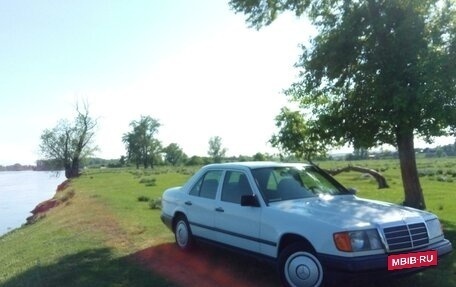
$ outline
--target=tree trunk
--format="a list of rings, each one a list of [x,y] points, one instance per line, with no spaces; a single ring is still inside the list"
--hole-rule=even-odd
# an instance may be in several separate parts
[[[72,173],[73,177],[78,177],[80,173],[79,174],[80,161],[79,154],[77,157],[73,159],[72,166]]]
[[[65,175],[67,179],[74,178],[79,176],[79,160],[78,158],[72,160],[71,164],[65,164]]]
[[[426,207],[422,190],[420,184],[417,169],[414,146],[414,141],[413,132],[412,131],[408,132],[397,132],[397,145],[399,156],[401,172],[405,196],[404,205],[420,209],[425,209]]]
[[[148,167],[148,162],[147,158],[144,158],[143,163],[144,169],[147,169]]]
[[[65,164],[65,177],[68,179],[72,178],[71,177],[71,165],[69,164]]]

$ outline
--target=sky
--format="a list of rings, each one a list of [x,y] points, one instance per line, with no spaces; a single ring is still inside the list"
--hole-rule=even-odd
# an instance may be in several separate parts
[[[20,164],[33,164],[41,157],[39,152],[40,136],[45,129],[52,128],[62,119],[72,120],[75,115],[75,103],[88,101],[90,114],[98,120],[96,134],[97,156],[108,159],[118,158],[125,153],[125,147],[121,140],[122,135],[130,131],[130,122],[148,115],[161,122],[158,137],[165,146],[176,142],[187,155],[207,155],[209,137],[220,136],[228,155],[252,155],[258,152],[275,153],[268,141],[275,131],[274,118],[282,107],[289,104],[283,92],[297,77],[298,71],[292,66],[297,62],[300,52],[299,45],[308,41],[314,31],[305,19],[286,14],[282,15],[272,24],[259,30],[249,28],[244,15],[234,13],[228,6],[228,1],[198,0],[161,1],[157,0],[108,1],[104,0],[91,1],[27,0],[10,1],[0,0],[0,165]]]

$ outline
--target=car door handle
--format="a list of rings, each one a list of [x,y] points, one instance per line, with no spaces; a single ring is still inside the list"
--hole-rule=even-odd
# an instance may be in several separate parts
[[[216,210],[214,211],[220,212],[224,212],[224,209],[220,207],[218,207],[214,209]]]
[[[190,206],[191,204],[192,206],[192,202],[190,201],[186,201],[185,204]]]

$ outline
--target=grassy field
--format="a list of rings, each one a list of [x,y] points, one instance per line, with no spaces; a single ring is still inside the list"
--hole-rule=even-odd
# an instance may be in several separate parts
[[[76,194],[71,199],[47,213],[45,217],[34,224],[20,228],[0,238],[0,286],[216,286],[232,286],[236,285],[255,286],[278,286],[279,282],[273,268],[255,260],[217,249],[206,247],[197,250],[193,253],[182,255],[173,245],[173,234],[160,222],[158,209],[151,209],[149,200],[158,199],[165,188],[183,184],[195,170],[184,168],[160,168],[152,170],[126,170],[118,169],[88,170],[79,178],[74,180],[64,192]],[[437,214],[443,222],[446,236],[456,246],[456,183],[456,158],[443,159],[419,159],[419,170],[428,210]],[[371,160],[351,163],[381,170],[391,188],[378,190],[375,180],[354,172],[341,174],[335,177],[347,186],[357,188],[359,196],[399,203],[404,199],[398,164],[395,160]],[[434,269],[409,277],[387,282],[391,286],[456,286],[456,255],[454,251]],[[344,162],[321,162],[323,168],[341,167],[350,163]],[[370,282],[364,286],[376,286]]]

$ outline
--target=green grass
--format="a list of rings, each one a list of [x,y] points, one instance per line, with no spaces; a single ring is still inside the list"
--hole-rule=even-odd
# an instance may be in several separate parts
[[[181,282],[174,282],[162,272],[152,272],[137,263],[138,256],[147,258],[147,263],[153,266],[152,270],[159,270],[161,265],[154,265],[157,258],[177,257],[170,264],[188,265],[188,271],[200,274],[201,278],[207,278],[208,273],[223,274],[226,269],[232,280],[239,278],[251,282],[250,286],[278,286],[279,282],[273,268],[250,259],[217,249],[208,248],[200,249],[182,259],[178,253],[167,254],[172,250],[173,235],[159,220],[160,209],[151,209],[149,202],[137,200],[141,197],[157,200],[166,188],[183,184],[195,170],[182,168],[158,168],[153,170],[132,170],[118,169],[88,170],[79,178],[72,181],[69,189],[74,190],[74,195],[63,204],[47,213],[45,217],[34,224],[20,228],[0,238],[0,286],[161,286],[188,285]],[[456,183],[437,180],[436,175],[452,176],[452,171],[456,170],[456,158],[441,159],[420,159],[418,163],[419,169],[429,171],[420,177],[428,210],[437,214],[443,222],[446,236],[456,247]],[[373,160],[350,163],[380,170],[386,177],[390,188],[379,190],[375,181],[356,172],[343,173],[335,177],[347,186],[357,188],[358,196],[398,203],[403,202],[403,193],[398,162],[394,160]],[[456,286],[456,256],[454,252],[439,263],[438,267],[416,275],[387,282],[389,286]],[[343,167],[348,162],[321,162],[323,168]],[[153,179],[154,185],[146,185],[147,179]],[[199,259],[198,264],[190,263],[194,259]],[[363,286],[376,286],[369,282]],[[225,278],[223,282],[232,282]]]
[[[139,183],[131,173],[115,170],[104,170],[102,171],[90,171],[72,182],[71,188],[76,191],[74,196],[64,205],[51,210],[43,219],[32,225],[23,227],[0,238],[0,286],[172,286],[167,280],[152,274],[133,263],[129,256],[136,251],[146,247],[171,240],[172,236],[159,220],[159,211],[150,209],[147,203],[138,202],[137,197],[142,194],[152,198],[160,196],[165,187],[183,182],[189,176],[170,173],[163,175],[154,190]]]

